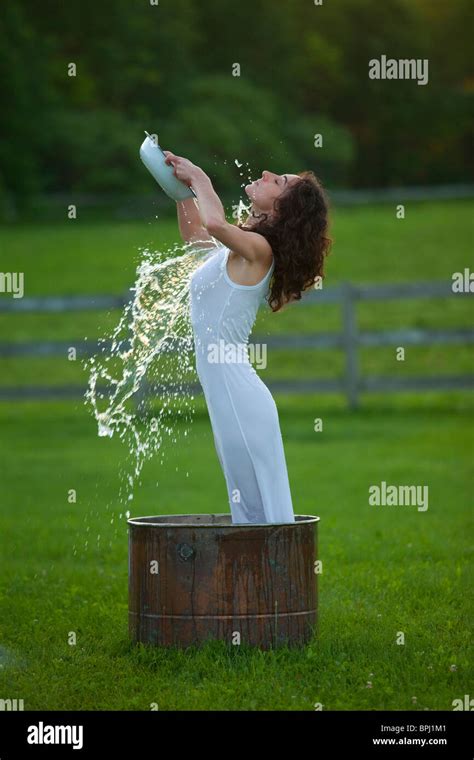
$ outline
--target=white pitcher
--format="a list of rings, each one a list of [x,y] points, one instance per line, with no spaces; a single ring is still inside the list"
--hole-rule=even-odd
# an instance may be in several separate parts
[[[140,148],[140,157],[144,164],[166,194],[172,199],[176,201],[181,201],[196,195],[193,190],[180,180],[175,177],[173,173],[173,166],[165,162],[166,157],[159,145],[157,139],[151,136],[145,131],[146,137]]]

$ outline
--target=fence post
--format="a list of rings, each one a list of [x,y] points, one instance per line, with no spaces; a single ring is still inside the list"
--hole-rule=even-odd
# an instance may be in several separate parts
[[[345,379],[346,392],[348,404],[350,409],[356,409],[358,405],[359,371],[358,362],[358,334],[355,309],[356,299],[356,289],[349,283],[343,283],[343,342],[346,356]]]
[[[144,417],[146,410],[146,405],[149,395],[149,384],[145,375],[140,381],[140,387],[136,392],[134,397],[135,405],[135,410],[138,417]]]

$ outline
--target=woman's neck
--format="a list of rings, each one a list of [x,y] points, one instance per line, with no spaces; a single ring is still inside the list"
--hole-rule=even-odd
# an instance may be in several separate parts
[[[262,217],[268,217],[268,215],[256,208],[252,207],[250,212],[246,220],[242,226],[245,228],[249,229],[257,225]]]

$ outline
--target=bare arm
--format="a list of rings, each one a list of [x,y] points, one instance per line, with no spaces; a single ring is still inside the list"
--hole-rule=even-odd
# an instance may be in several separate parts
[[[262,235],[249,231],[244,231],[237,226],[226,221],[224,210],[221,202],[214,190],[210,178],[198,167],[193,174],[192,186],[197,195],[201,217],[204,225],[210,234],[233,251],[239,254],[249,262],[253,262],[271,258],[272,253],[270,245]]]
[[[178,224],[182,240],[188,243],[199,243],[202,248],[215,246],[216,242],[203,225],[201,219],[197,202],[195,198],[189,198],[185,200],[176,202],[177,208]]]
[[[197,200],[193,197],[182,201],[177,201],[176,203],[179,231],[184,242],[189,243],[199,242],[201,248],[212,247],[216,246],[216,242],[203,225],[199,211]],[[164,151],[166,156],[173,155],[168,151]]]
[[[213,187],[210,179],[203,170],[196,166],[186,159],[169,153],[166,158],[167,163],[172,163],[177,177],[192,187],[197,197],[199,213],[202,225],[209,235],[213,237],[250,262],[270,260],[272,253],[271,248],[267,240],[260,234],[243,230],[236,226],[227,222],[223,206]]]

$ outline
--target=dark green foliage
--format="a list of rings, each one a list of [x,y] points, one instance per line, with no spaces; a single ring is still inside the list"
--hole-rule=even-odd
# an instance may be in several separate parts
[[[244,163],[245,174],[268,168],[283,172],[314,168],[328,186],[374,186],[468,181],[473,169],[468,150],[468,125],[471,106],[468,33],[471,4],[466,0],[435,4],[426,0],[342,0],[317,6],[305,0],[283,3],[243,0],[238,6],[218,0],[161,0],[155,7],[147,2],[74,0],[34,3],[29,0],[8,0],[0,22],[0,219],[25,211],[37,193],[66,192],[140,193],[154,187],[137,159],[144,128],[158,134],[163,145],[201,165],[216,182],[218,193],[235,193],[241,180],[233,159]],[[381,56],[429,59],[429,84],[420,87],[415,81],[369,80],[368,60]],[[314,148],[314,134],[323,133],[324,148]],[[68,64],[76,63],[77,77],[68,76]],[[240,76],[232,76],[235,63],[241,66]]]

